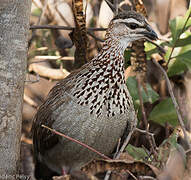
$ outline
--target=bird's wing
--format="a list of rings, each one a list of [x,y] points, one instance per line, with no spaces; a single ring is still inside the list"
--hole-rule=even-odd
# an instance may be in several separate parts
[[[51,148],[58,143],[58,135],[57,135],[53,133],[49,130],[41,126],[42,124],[47,126],[51,128],[53,123],[55,119],[52,118],[52,113],[60,106],[64,103],[66,103],[67,99],[65,98],[64,94],[69,93],[75,84],[76,79],[74,75],[78,73],[77,71],[71,74],[63,80],[59,82],[53,87],[49,93],[47,98],[44,103],[40,106],[33,120],[32,132],[33,140],[33,147],[35,156],[39,156],[39,152],[42,155],[46,151]]]
[[[42,155],[46,151],[51,148],[58,143],[58,135],[57,135],[53,133],[49,130],[41,126],[42,124],[47,126],[51,128],[55,120],[52,116],[53,112],[59,107],[64,104],[67,104],[70,98],[67,94],[71,95],[71,90],[73,89],[76,84],[76,83],[82,74],[87,74],[89,71],[91,67],[91,60],[90,62],[82,66],[80,69],[76,70],[64,79],[60,81],[53,87],[49,93],[47,98],[44,103],[40,106],[33,120],[32,132],[33,140],[33,148],[35,156],[38,156],[39,152]]]

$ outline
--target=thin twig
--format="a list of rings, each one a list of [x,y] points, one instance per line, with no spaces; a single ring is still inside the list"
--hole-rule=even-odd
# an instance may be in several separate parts
[[[29,80],[25,80],[24,82],[26,83],[30,83],[31,84],[39,82],[40,80],[39,74],[36,74],[36,79],[35,80],[31,80],[30,78],[30,74],[28,74],[29,79],[28,77]]]
[[[57,56],[36,56],[32,59],[35,59],[31,61],[27,64],[30,65],[31,64],[44,62],[51,61],[58,61],[56,60],[65,61],[74,61],[74,57],[69,57],[65,56],[67,57]]]
[[[144,130],[137,128],[135,130],[141,133],[151,135],[149,136],[154,136],[154,134],[150,132],[148,132]]]
[[[136,127],[133,127],[131,131],[130,131],[123,144],[118,153],[117,152],[114,158],[115,159],[119,159],[119,158],[121,154],[125,149],[127,145],[128,144],[131,137]],[[107,171],[106,175],[105,176],[104,180],[108,180],[111,174],[111,171]]]
[[[116,12],[116,10],[114,6],[109,0],[105,0],[105,1],[112,11],[112,12]]]
[[[32,25],[31,27],[30,25],[30,30],[35,29],[55,29],[68,30],[72,30],[75,28],[73,27],[64,26],[52,25]]]
[[[32,4],[33,2],[35,6],[40,9],[42,8],[42,3],[39,1],[40,2],[36,2],[36,0],[32,0]],[[39,3],[40,3],[40,4],[39,5]]]
[[[109,0],[105,0],[105,1],[112,11],[112,12],[116,12],[116,8],[114,6]],[[118,11],[121,12],[126,12],[121,8],[119,6]]]
[[[41,126],[44,128],[45,128],[56,134],[65,138],[82,146],[99,155],[103,158],[108,160],[112,160],[112,159],[96,150],[88,145],[83,143],[79,141],[64,134],[57,131],[46,126],[42,124]]]
[[[39,18],[37,24],[40,25],[42,20],[45,15],[48,4],[48,0],[45,0],[44,7],[43,7]]]
[[[123,151],[124,151],[127,145],[128,144],[131,137],[135,129],[135,128],[131,130],[125,140],[120,150],[119,149],[119,153],[117,154],[115,159],[118,159]]]
[[[149,158],[151,157],[151,155],[150,151],[147,150],[149,149],[145,149],[147,148],[143,145],[140,147],[142,147]]]
[[[37,26],[39,26],[40,25],[43,18],[46,12],[46,11],[48,4],[48,0],[45,0],[44,7],[43,7],[40,15],[37,22]],[[36,34],[36,30],[35,28],[32,32],[32,35],[29,41],[28,42],[28,47],[29,49],[31,45],[34,38],[35,38]]]
[[[119,149],[121,142],[121,138],[119,138],[118,143],[115,154],[114,154],[113,158],[114,160],[117,155],[119,151]],[[104,178],[104,180],[109,180],[109,178],[111,175],[112,171],[110,170],[108,170]]]
[[[40,63],[47,62],[47,60],[51,60],[52,61],[56,59],[44,59],[46,60],[41,60],[29,62],[28,65]],[[66,60],[71,61],[71,59],[70,59],[64,59],[64,61],[68,61]],[[63,59],[59,59],[57,60],[61,60]]]
[[[96,28],[90,27],[86,29],[89,31],[106,31],[108,29],[106,28]]]
[[[166,72],[158,62],[154,59],[152,59],[153,63],[160,69],[164,76],[166,80],[167,85],[169,93],[173,102],[174,106],[175,107],[178,118],[178,120],[183,131],[184,135],[184,137],[190,149],[191,149],[191,144],[189,142],[188,137],[186,133],[186,129],[184,124],[183,119],[181,115],[180,109],[175,97],[173,91],[170,81]]]
[[[143,101],[141,91],[141,86],[140,77],[138,76],[137,76],[136,80],[137,78],[138,92],[140,101],[141,109],[143,117],[143,120],[146,132],[146,136],[148,140],[151,147],[151,150],[154,156],[154,158],[157,162],[157,153],[154,146],[155,146],[153,142],[153,140],[149,134],[149,126],[146,115]]]
[[[30,30],[35,29],[54,29],[67,30],[71,30],[71,31],[75,28],[73,27],[64,26],[52,25],[32,25],[31,27],[30,25]],[[95,28],[91,27],[86,29],[89,31],[105,31],[108,29],[106,28]]]
[[[123,143],[123,144],[118,152],[118,154],[117,152],[114,158],[115,159],[119,159],[119,158],[121,154],[125,149],[130,140],[131,137],[133,133],[136,128],[136,126],[133,126],[131,130],[126,138]],[[106,178],[104,180],[110,179],[109,178],[111,173],[108,172],[108,177],[104,177]],[[138,120],[136,119],[134,119],[133,122],[136,122]],[[137,123],[134,124],[136,125]],[[134,118],[136,118],[135,116]]]
[[[139,176],[140,180],[157,180],[157,179],[150,176]]]
[[[84,18],[85,16],[85,20],[86,22],[87,13],[88,1],[86,0],[85,9],[85,13]]]
[[[143,130],[138,128],[135,129],[135,130],[144,134],[149,134],[147,135],[151,136],[153,147],[154,145],[154,149],[156,149],[157,148],[156,143],[154,138],[154,134],[148,131]]]
[[[24,93],[24,101],[26,102],[33,107],[37,108],[38,106],[38,105],[32,98],[28,96]]]
[[[112,172],[113,171],[109,170],[106,172],[105,178],[104,176],[104,180],[109,180],[110,177]]]
[[[96,40],[102,42],[104,42],[104,40],[97,37],[91,32],[89,31],[87,31],[87,34],[94,38]]]
[[[118,0],[114,0],[115,13],[115,15],[118,15],[119,11],[119,4]]]
[[[118,154],[121,142],[121,138],[119,138],[118,143],[115,154],[114,153],[113,159],[114,157],[114,160],[117,155]]]
[[[104,180],[109,180],[110,177],[112,172],[111,170],[108,170],[104,178]],[[130,170],[126,169],[125,172],[127,172],[134,180],[138,180],[136,177]]]
[[[131,173],[127,168],[126,170],[129,174],[134,180],[139,180],[133,175],[135,174]]]
[[[152,41],[148,38],[145,39],[150,42],[152,44],[156,46],[161,53],[165,54],[166,52],[164,48],[156,43]]]
[[[145,128],[146,130],[148,127],[148,122],[146,116],[145,110],[144,107],[143,100],[141,92],[141,86],[140,77],[138,76],[136,77],[137,81],[137,83],[139,98],[141,107],[143,118],[143,120]]]
[[[59,15],[69,28],[70,27],[72,26],[70,24],[66,19],[58,9],[57,4],[55,4],[55,9]]]

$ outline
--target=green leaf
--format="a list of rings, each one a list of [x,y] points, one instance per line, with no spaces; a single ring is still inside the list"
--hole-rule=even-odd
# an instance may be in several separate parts
[[[147,82],[146,86],[147,90],[147,94],[143,89],[142,87],[141,91],[142,89],[142,94],[143,98],[145,101],[143,102],[150,102],[151,104],[158,100],[159,96],[152,88]]]
[[[166,52],[164,56],[165,61],[168,61],[169,58],[171,53],[172,49],[173,48],[169,47]]]
[[[137,82],[135,78],[136,77],[129,77],[127,80],[127,86],[129,90],[131,96],[133,100],[135,108],[136,108],[137,110],[140,105],[138,90],[137,86]],[[144,104],[146,102],[154,103],[157,99],[158,101],[159,96],[151,87],[149,84],[146,84],[147,92],[147,94],[141,86],[141,91]]]
[[[190,17],[191,9],[190,7],[188,11],[187,11],[185,16],[183,17],[179,17],[179,16],[176,18],[170,21],[169,25],[170,27],[170,29],[172,33],[173,43],[175,43],[182,33],[186,31],[191,25],[191,19]]]
[[[158,50],[156,46],[149,42],[146,42],[144,43],[146,55],[147,56],[147,60],[150,60],[151,59],[151,55],[155,53],[158,53]]]
[[[191,48],[190,50],[180,54],[175,58],[180,61],[186,65],[190,70],[191,66]]]
[[[190,44],[183,46],[178,52],[177,54],[176,52],[175,58],[171,60],[170,64],[169,62],[168,71],[168,75],[171,76],[182,73],[186,70],[191,69],[191,44]],[[185,34],[190,35],[191,33],[187,33]]]
[[[130,156],[131,155],[135,160],[145,160],[146,159],[148,155],[147,154],[143,148],[138,148],[129,144],[126,148],[126,150]]]
[[[175,149],[178,149],[178,145],[179,147],[177,140],[179,135],[179,131],[177,127],[176,127],[172,134],[166,139],[163,141],[159,147],[158,152],[159,157],[158,155],[158,157],[161,162],[166,163],[166,162],[168,159],[171,151]]]
[[[152,111],[149,116],[149,120],[155,121],[156,122],[162,125],[165,125],[166,122],[170,123],[171,125],[175,126],[179,123],[176,122],[178,122],[176,111],[172,102],[171,98],[168,98],[162,101],[154,107]]]
[[[176,127],[172,134],[166,139],[164,140],[160,146],[164,146],[167,142],[171,147],[175,148],[173,147],[177,147],[177,142],[178,144],[177,140],[179,136],[179,132],[178,127]]]
[[[159,51],[158,47],[155,47],[157,46],[149,42],[145,42],[144,44],[145,48],[144,50],[145,50],[147,58],[147,60],[150,60],[151,59],[151,55],[155,53],[159,53],[160,49]],[[161,46],[162,47],[167,46],[171,47],[172,45],[167,42],[157,41],[157,44]]]
[[[170,62],[167,74],[168,74],[169,77],[171,77],[175,75],[181,74],[182,73],[186,70],[187,70],[187,66],[182,62],[178,60],[174,59],[173,58]]]
[[[190,35],[186,37],[178,40],[175,46],[176,47],[180,47],[185,46],[191,44],[191,35]]]
[[[134,100],[136,100],[138,97],[137,82],[135,78],[136,77],[130,77],[128,78],[126,84],[127,82],[127,86],[131,95]]]

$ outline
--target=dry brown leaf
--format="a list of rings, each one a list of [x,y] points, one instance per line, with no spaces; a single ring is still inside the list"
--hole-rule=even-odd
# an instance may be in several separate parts
[[[60,69],[54,69],[46,67],[40,64],[31,64],[28,69],[29,69],[29,72],[34,71],[35,73],[41,75],[39,76],[47,77],[51,79],[55,79],[58,80],[63,79],[70,74],[67,70],[63,69],[62,70]]]
[[[36,112],[36,108],[32,107],[32,106],[25,102],[23,104],[23,109],[22,116],[23,122],[24,124],[26,120],[27,125],[30,121],[31,123],[31,120],[34,116]],[[29,132],[30,132],[30,128],[27,127],[26,131]],[[22,128],[25,128],[25,126],[22,126]]]
[[[129,79],[128,78],[128,77],[135,76],[135,72],[132,70],[132,66],[129,66],[125,71],[124,75],[125,73],[125,80]]]
[[[42,100],[44,100],[48,94],[50,90],[57,82],[55,81],[51,81],[41,77],[38,78],[37,76],[30,74],[28,74],[26,80],[25,86],[24,93],[31,98],[36,102],[38,103],[38,105],[42,103]],[[37,100],[37,96],[41,101]],[[31,82],[35,82],[36,83],[31,83]]]
[[[72,171],[70,175],[61,176],[57,176],[53,177],[53,180],[99,180],[94,176],[90,175],[86,175],[84,172],[80,171]]]
[[[32,139],[30,139],[24,136],[26,135],[22,134],[21,138],[21,142],[23,142],[27,144],[32,145],[33,143],[32,144]]]
[[[110,171],[114,172],[114,174],[121,178],[125,176],[127,177],[130,174],[134,174],[134,177],[136,174],[137,178],[139,176],[145,175],[150,176],[155,178],[159,173],[159,170],[156,168],[144,162],[139,161],[135,161],[129,160],[130,161],[118,160],[102,160],[96,159],[98,160],[94,160],[82,168],[82,172],[83,171],[88,174],[93,175],[97,174],[98,173],[102,173],[106,171]]]
[[[159,175],[158,179],[161,180],[168,180],[166,179],[173,180],[179,180],[184,179],[183,177],[185,169],[185,164],[184,159],[185,159],[184,155],[185,156],[184,152],[181,152],[183,149],[180,151],[175,150],[171,151],[170,155],[166,164],[166,166],[163,172]]]
[[[119,158],[117,159],[121,160],[130,161],[134,161],[133,157],[128,154],[127,152],[122,152],[124,153],[121,153]]]
[[[24,95],[24,101],[28,103],[30,105],[34,107],[37,107],[38,105],[35,101],[25,94]]]

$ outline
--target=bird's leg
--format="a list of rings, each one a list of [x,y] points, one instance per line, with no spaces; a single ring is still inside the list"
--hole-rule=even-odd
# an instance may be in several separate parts
[[[68,174],[65,168],[63,166],[62,171],[62,175],[64,176]]]

